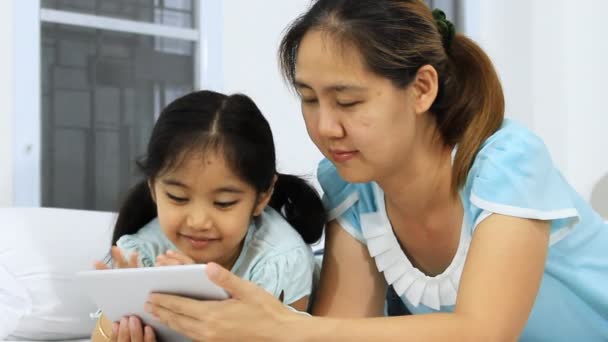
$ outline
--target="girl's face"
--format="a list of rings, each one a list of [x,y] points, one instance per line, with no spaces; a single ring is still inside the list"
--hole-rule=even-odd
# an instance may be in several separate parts
[[[350,182],[367,182],[391,175],[407,164],[416,141],[419,104],[416,100],[416,89],[412,86],[398,88],[388,79],[377,75],[368,70],[358,50],[353,46],[335,41],[330,34],[314,30],[308,32],[302,40],[298,51],[296,67],[296,87],[301,98],[302,111],[308,132],[313,141],[326,158],[334,163],[342,178]]]
[[[167,238],[173,242],[179,250],[192,258],[198,263],[216,262],[230,269],[238,257],[252,217],[261,214],[270,197],[267,193],[258,194],[255,189],[235,174],[226,163],[221,153],[208,152],[203,156],[186,156],[178,166],[162,174],[150,184],[157,207],[160,225]]]

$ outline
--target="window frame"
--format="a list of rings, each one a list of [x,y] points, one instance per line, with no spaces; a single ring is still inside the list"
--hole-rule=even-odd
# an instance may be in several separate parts
[[[42,99],[41,86],[41,28],[43,23],[56,23],[98,29],[179,39],[190,41],[195,45],[194,64],[194,89],[209,89],[221,92],[223,87],[222,70],[222,0],[197,0],[195,8],[195,28],[181,28],[173,26],[59,10],[41,8],[41,0],[8,0],[12,2],[14,23],[12,37],[13,44],[10,48],[13,58],[12,96],[14,105],[9,110],[12,121],[12,196],[12,206],[40,207],[42,202],[42,136],[41,103]]]

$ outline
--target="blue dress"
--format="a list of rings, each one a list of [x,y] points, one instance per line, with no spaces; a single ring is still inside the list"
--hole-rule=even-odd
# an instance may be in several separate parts
[[[520,341],[608,341],[608,225],[576,192],[564,179],[553,163],[543,142],[527,129],[506,119],[500,129],[482,144],[460,193],[464,209],[464,216],[459,245],[452,262],[443,273],[431,278],[414,267],[402,250],[393,232],[386,212],[383,191],[376,183],[348,183],[340,178],[334,165],[326,159],[320,162],[317,176],[324,192],[324,201],[331,220],[335,220],[356,239],[366,245],[379,270],[412,314],[439,312],[450,312],[454,310],[460,278],[474,230],[480,222],[494,213],[524,218],[551,221],[550,241],[545,269],[540,289]]]

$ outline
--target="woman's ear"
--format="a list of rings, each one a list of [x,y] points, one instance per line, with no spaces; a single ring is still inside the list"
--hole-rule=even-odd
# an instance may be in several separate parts
[[[258,197],[257,203],[255,207],[253,212],[253,216],[257,216],[261,215],[261,214],[268,204],[272,197],[274,190],[275,185],[277,180],[278,180],[278,176],[275,174],[271,185],[268,190],[259,194]]]
[[[438,93],[438,75],[436,69],[430,65],[424,65],[418,69],[412,86],[414,92],[415,110],[416,114],[426,113],[430,109],[436,98]]]
[[[156,198],[154,186],[154,182],[152,180],[148,180],[147,183],[151,197],[154,203],[156,203]]]

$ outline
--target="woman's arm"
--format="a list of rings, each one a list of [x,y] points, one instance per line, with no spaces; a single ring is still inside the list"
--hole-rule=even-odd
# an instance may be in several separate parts
[[[313,315],[319,316],[348,317],[352,318],[382,316],[384,311],[384,306],[386,294],[386,284],[384,278],[378,271],[366,247],[350,235],[335,221],[331,221],[326,228],[325,253],[323,259],[320,281],[312,311]]]
[[[516,341],[524,328],[535,300],[543,274],[548,247],[549,233],[549,223],[493,214],[482,222],[476,229],[469,251],[460,284],[455,313],[419,315],[373,319],[346,320],[315,318],[299,320],[299,327],[292,327],[292,336],[301,336],[300,341],[367,341],[371,340],[394,341]]]
[[[151,294],[146,310],[159,318],[162,322],[194,339],[201,339],[208,342],[223,341],[228,337],[252,341],[443,341],[516,341],[524,327],[534,302],[542,278],[548,247],[549,223],[510,217],[495,214],[490,216],[477,227],[468,255],[460,286],[455,312],[394,317],[347,319],[343,318],[307,317],[289,312],[280,302],[261,289],[214,264],[208,267],[208,277],[231,293],[234,299],[223,301],[200,301],[169,295]],[[350,299],[354,302],[367,299],[368,293],[358,292]],[[348,260],[335,264],[341,269],[355,267]],[[335,303],[326,297],[325,302]],[[329,292],[324,292],[324,296],[329,296]]]

